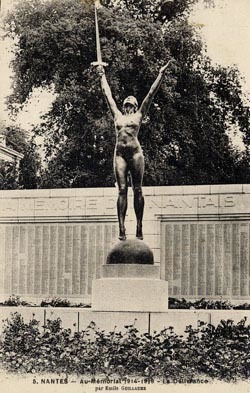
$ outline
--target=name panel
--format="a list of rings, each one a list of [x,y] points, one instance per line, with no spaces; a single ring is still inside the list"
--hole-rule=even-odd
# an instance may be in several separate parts
[[[161,225],[163,236],[161,236],[162,264],[161,270],[162,278],[166,279],[169,283],[169,296],[197,298],[214,298],[222,296],[226,298],[238,299],[250,297],[250,223],[245,221],[229,222],[210,222],[168,223],[163,221]],[[179,279],[181,274],[181,282]]]
[[[0,290],[2,295],[6,294],[25,295],[44,298],[56,296],[61,297],[83,297],[91,294],[92,280],[99,276],[101,267],[113,242],[117,242],[117,223],[107,222],[109,223],[94,223],[72,224],[68,223],[50,224],[16,224],[0,225],[0,233],[5,241],[0,253],[0,271],[2,272],[0,284]]]

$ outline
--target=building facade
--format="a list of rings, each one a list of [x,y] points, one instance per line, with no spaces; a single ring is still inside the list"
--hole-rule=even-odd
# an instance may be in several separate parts
[[[20,163],[20,161],[23,157],[23,154],[20,153],[16,151],[11,148],[6,146],[6,136],[2,134],[0,136],[0,160],[2,160],[8,162],[15,162],[18,167]]]

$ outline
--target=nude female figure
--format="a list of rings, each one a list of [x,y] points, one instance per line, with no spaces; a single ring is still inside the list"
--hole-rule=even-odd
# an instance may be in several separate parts
[[[142,191],[142,183],[144,171],[144,156],[138,138],[139,130],[143,119],[146,115],[154,97],[163,79],[166,70],[170,62],[161,68],[157,77],[139,108],[136,98],[132,96],[128,96],[123,103],[123,114],[118,108],[112,96],[111,90],[106,78],[103,65],[97,65],[97,72],[101,79],[102,90],[106,99],[114,120],[116,135],[116,144],[114,154],[114,171],[119,191],[117,203],[117,209],[119,225],[119,240],[126,240],[125,219],[127,209],[128,173],[130,173],[134,195],[134,208],[137,221],[136,238],[143,240],[142,224],[144,205],[144,199]]]

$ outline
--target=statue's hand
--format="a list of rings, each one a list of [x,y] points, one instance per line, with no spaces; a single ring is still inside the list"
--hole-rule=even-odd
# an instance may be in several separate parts
[[[160,73],[164,73],[165,71],[168,67],[171,62],[171,60],[169,60],[166,65],[162,66],[160,69]]]
[[[97,65],[96,68],[97,73],[100,77],[105,73],[104,68],[102,65]]]

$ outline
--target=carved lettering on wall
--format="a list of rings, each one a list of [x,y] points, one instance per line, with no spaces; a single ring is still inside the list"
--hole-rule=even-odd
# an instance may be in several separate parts
[[[223,208],[234,207],[236,203],[233,195],[216,195],[212,196],[176,196],[172,197],[164,196],[163,195],[161,208],[165,208],[182,209],[186,208],[193,209],[200,208],[198,209],[215,208]],[[153,208],[154,203],[151,203],[151,208]]]
[[[7,198],[1,200],[0,209],[0,217],[15,216],[36,216],[85,215],[89,216],[94,215],[116,214],[116,197],[83,197],[70,197],[60,198],[56,197],[40,198]],[[242,195],[227,195],[176,195],[170,196],[166,195],[158,196],[145,196],[147,211],[156,214],[160,212],[169,211],[178,213],[190,211],[196,214],[197,210],[207,212],[211,210],[224,209],[229,209],[239,206],[240,209],[247,204],[246,196]],[[243,198],[242,203],[240,198]]]
[[[34,208],[35,212],[53,210],[57,211],[60,210],[66,210],[68,209],[68,205],[69,203],[67,198],[36,198],[35,201]]]
[[[198,298],[203,297],[213,298],[214,297],[225,296],[237,299],[250,296],[250,223],[245,221],[225,222],[211,222],[193,223],[176,223],[162,222],[162,242],[161,246],[162,252],[161,258],[162,268],[162,277],[168,281],[169,285],[169,295],[183,297],[194,296]],[[179,277],[183,278],[180,283]]]
[[[112,244],[117,238],[117,223],[107,222],[109,223],[53,224],[0,224],[0,233],[5,240],[0,257],[0,271],[2,275],[0,279],[0,294],[32,295],[41,296],[82,296],[91,294],[92,280],[100,275],[101,266],[105,261]]]

